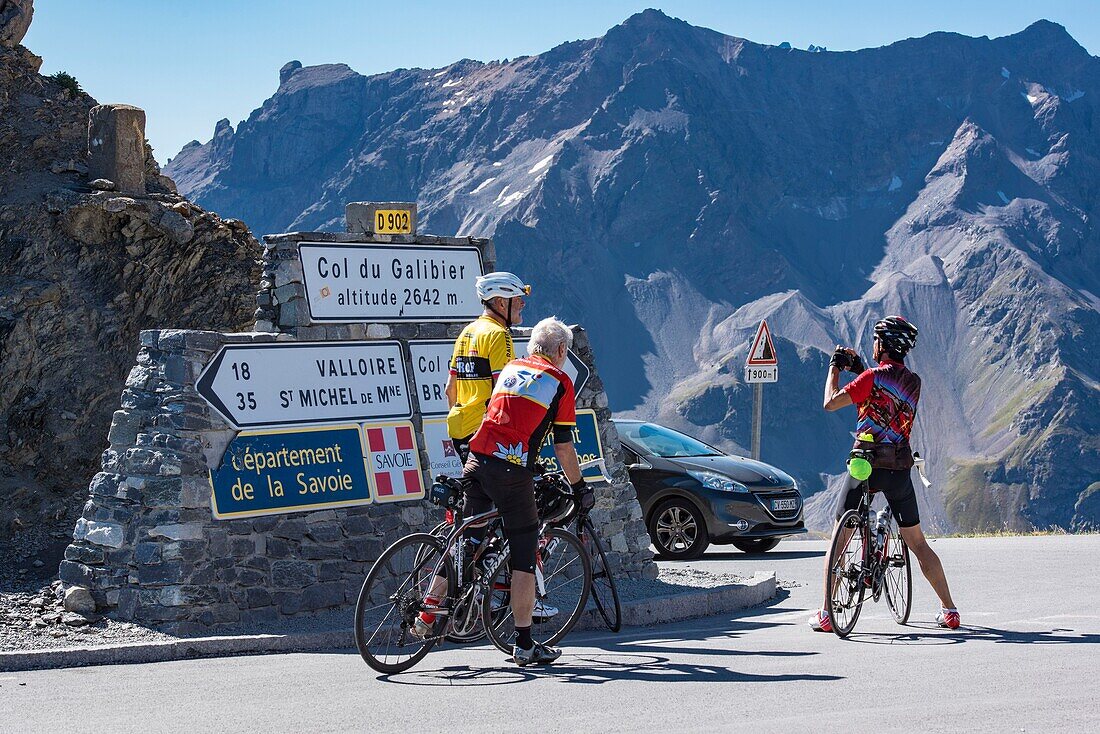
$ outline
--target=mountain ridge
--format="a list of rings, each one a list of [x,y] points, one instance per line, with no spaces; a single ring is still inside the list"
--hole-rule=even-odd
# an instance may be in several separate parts
[[[200,204],[241,217],[259,231],[339,229],[347,200],[419,200],[422,229],[496,237],[500,266],[539,274],[538,309],[587,324],[616,410],[685,428],[734,451],[746,446],[748,392],[734,366],[756,321],[774,318],[777,347],[788,364],[766,425],[764,458],[795,469],[819,526],[828,525],[827,498],[842,466],[850,420],[820,413],[820,381],[832,342],[868,347],[868,325],[887,311],[909,313],[923,332],[912,362],[928,385],[922,410],[935,488],[924,496],[932,528],[1095,526],[1100,457],[1088,434],[1100,410],[1093,347],[1084,336],[1100,317],[1096,176],[1100,150],[1094,129],[1100,65],[1058,24],[1042,20],[1017,33],[991,40],[944,33],[851,52],[809,52],[762,44],[695,27],[651,9],[633,16],[600,38],[564,43],[543,54],[502,62],[461,61],[438,70],[405,69],[372,76],[285,66],[279,90],[235,129],[221,124],[211,142],[185,148],[166,169]],[[1074,440],[1085,454],[1068,461]]]

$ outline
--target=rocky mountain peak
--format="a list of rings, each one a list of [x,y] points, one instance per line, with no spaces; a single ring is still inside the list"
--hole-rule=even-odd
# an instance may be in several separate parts
[[[1061,24],[1045,19],[1039,19],[1020,32],[1009,37],[1019,42],[1034,49],[1055,50],[1076,55],[1083,52],[1087,55],[1088,53]]]
[[[286,83],[289,78],[299,69],[303,68],[303,64],[297,60],[292,60],[279,69],[279,80],[280,86]]]

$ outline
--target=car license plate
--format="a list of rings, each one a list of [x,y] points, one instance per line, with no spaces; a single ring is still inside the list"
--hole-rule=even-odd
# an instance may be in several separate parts
[[[790,499],[776,499],[772,500],[772,511],[778,511],[793,510],[797,509],[797,500],[792,498]]]

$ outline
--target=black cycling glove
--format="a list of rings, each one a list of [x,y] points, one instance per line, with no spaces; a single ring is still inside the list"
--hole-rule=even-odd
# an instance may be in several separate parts
[[[576,502],[583,512],[587,512],[593,508],[595,503],[594,491],[589,487],[583,478],[575,483],[570,485]]]
[[[845,347],[837,346],[830,360],[830,365],[836,367],[842,371],[848,370],[856,374],[862,373],[865,369],[864,364],[861,358],[851,350]]]
[[[835,367],[842,371],[849,369],[852,361],[852,357],[848,350],[841,346],[837,346],[832,355],[830,361],[830,366]]]

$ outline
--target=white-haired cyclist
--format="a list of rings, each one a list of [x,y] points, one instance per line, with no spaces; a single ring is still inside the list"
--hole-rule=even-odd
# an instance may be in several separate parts
[[[535,608],[535,572],[538,520],[533,481],[539,450],[547,434],[552,432],[554,451],[561,469],[584,505],[590,505],[592,497],[585,489],[572,437],[576,422],[574,384],[563,369],[573,337],[572,330],[553,316],[537,323],[530,334],[529,357],[514,360],[503,369],[491,396],[484,420],[470,443],[470,456],[463,473],[470,480],[466,497],[466,511],[471,514],[483,513],[495,504],[501,515],[511,551],[511,604],[516,632],[513,656],[517,665],[554,662],[562,652],[532,640],[531,626]]]
[[[512,576],[510,599],[516,632],[513,658],[518,665],[549,663],[559,658],[561,651],[535,642],[530,634],[533,616],[547,616],[547,611],[536,607],[535,568],[539,526],[533,479],[539,448],[552,430],[554,451],[564,474],[584,507],[591,507],[592,495],[586,490],[571,436],[576,423],[574,386],[563,369],[572,341],[572,332],[564,323],[552,317],[535,324],[530,337],[528,357],[513,360],[504,367],[491,395],[485,417],[470,443],[470,453],[463,474],[467,481],[465,512],[470,516],[486,512],[495,504],[500,513],[510,548]],[[436,615],[423,612],[418,618],[413,633],[423,637],[431,633]],[[436,580],[424,601],[436,605],[447,587],[445,579]]]

